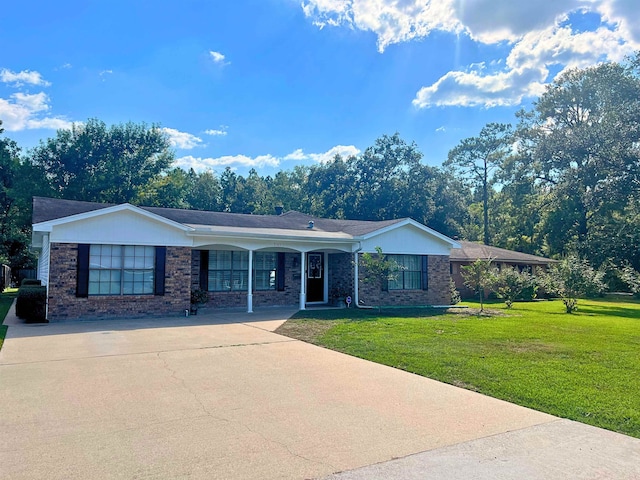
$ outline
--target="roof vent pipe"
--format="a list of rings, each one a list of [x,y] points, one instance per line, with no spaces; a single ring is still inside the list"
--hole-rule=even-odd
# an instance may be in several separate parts
[[[275,214],[278,215],[278,216],[283,214],[284,207],[279,205],[275,207]]]
[[[309,229],[313,229],[314,227],[314,221],[309,221],[308,226],[307,228]]]

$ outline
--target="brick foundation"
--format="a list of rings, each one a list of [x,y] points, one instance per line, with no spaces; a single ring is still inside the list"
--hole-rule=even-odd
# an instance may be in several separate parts
[[[191,270],[190,264],[191,252],[189,248],[179,247],[167,247],[165,274],[165,294],[161,296],[149,295],[127,295],[91,296],[84,298],[76,298],[77,262],[77,244],[63,244],[55,243],[51,245],[50,269],[48,291],[48,319],[53,322],[68,319],[88,319],[110,317],[137,317],[171,315],[184,315],[184,311],[190,307],[190,292]]]

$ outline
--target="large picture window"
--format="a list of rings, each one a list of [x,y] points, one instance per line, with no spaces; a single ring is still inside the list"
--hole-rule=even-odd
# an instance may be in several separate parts
[[[88,295],[137,295],[154,294],[155,247],[149,246],[92,245],[89,250],[89,268]]]
[[[418,255],[388,255],[387,258],[396,262],[400,268],[396,274],[394,279],[388,281],[388,286],[389,290],[418,290],[422,288],[422,257]]]

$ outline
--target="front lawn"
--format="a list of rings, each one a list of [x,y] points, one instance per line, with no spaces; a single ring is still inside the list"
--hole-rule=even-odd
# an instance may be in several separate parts
[[[300,312],[280,328],[277,332],[336,350],[472,390],[558,416],[640,437],[640,303],[631,301],[604,301],[580,300],[578,313],[566,315],[561,301],[516,303],[510,311],[498,303],[488,305],[491,314],[483,316],[473,315],[471,310],[453,309],[448,312],[424,309],[366,311],[350,309]],[[477,304],[465,303],[473,308]]]

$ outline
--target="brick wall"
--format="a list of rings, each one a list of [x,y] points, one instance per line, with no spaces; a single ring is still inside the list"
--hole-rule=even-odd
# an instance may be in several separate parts
[[[353,254],[349,253],[328,254],[328,269],[329,277],[328,281],[329,295],[329,302],[336,305],[344,301],[347,295],[354,296],[354,277]]]
[[[359,267],[359,300],[367,305],[402,306],[445,305],[450,304],[449,281],[450,277],[448,256],[430,256],[428,258],[428,290],[398,290],[382,291],[380,284],[365,282],[367,273],[364,267]]]
[[[298,305],[299,301],[301,271],[300,266],[300,253],[285,253],[285,287],[284,291],[253,291],[253,307],[268,306],[275,306]],[[247,307],[247,291],[241,292],[209,292],[209,301],[204,308]],[[200,268],[200,250],[193,250],[191,256],[191,285],[193,289],[200,289],[200,284],[199,274]]]
[[[190,305],[191,253],[189,248],[179,247],[167,247],[165,278],[165,296],[145,295],[132,295],[90,296],[86,298],[76,298],[77,256],[77,244],[65,244],[53,243],[51,247],[50,275],[48,295],[48,320],[53,321],[68,319],[86,319],[110,317],[134,317],[172,315],[183,315]]]

